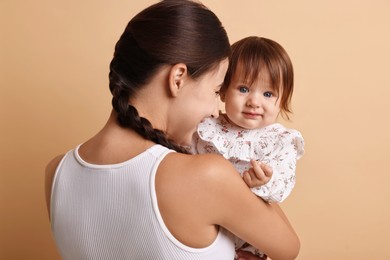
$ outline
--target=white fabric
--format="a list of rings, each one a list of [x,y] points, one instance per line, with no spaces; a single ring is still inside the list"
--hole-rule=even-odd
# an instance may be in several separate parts
[[[122,163],[111,165],[93,165],[82,160],[78,154],[78,147],[68,152],[62,160],[56,172],[52,188],[51,205],[51,215],[52,231],[59,251],[63,259],[68,260],[91,259],[99,259],[164,260],[228,260],[234,258],[234,243],[230,234],[221,229],[215,241],[209,247],[197,249],[189,247],[176,240],[166,227],[159,212],[154,185],[156,170],[166,154],[173,151],[159,145],[155,145],[139,155]]]
[[[232,163],[240,174],[251,167],[250,160],[254,159],[269,165],[273,170],[273,175],[270,181],[266,184],[260,187],[252,188],[252,191],[258,196],[269,202],[281,202],[288,197],[294,187],[296,178],[295,174],[296,162],[304,154],[304,141],[301,133],[293,129],[288,129],[280,124],[276,123],[260,129],[247,130],[233,125],[228,122],[225,115],[220,115],[217,119],[209,118],[203,121],[198,127],[197,133],[195,134],[193,148],[192,152],[201,154],[206,153],[214,153],[221,154]]]

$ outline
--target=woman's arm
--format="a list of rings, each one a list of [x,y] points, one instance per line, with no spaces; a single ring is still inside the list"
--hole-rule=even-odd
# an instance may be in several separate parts
[[[210,161],[203,160],[202,164],[208,164],[206,173],[201,174],[205,179],[204,184],[208,186],[202,189],[208,192],[205,194],[204,209],[205,213],[210,212],[209,216],[215,224],[221,225],[242,239],[260,250],[274,260],[281,259],[295,259],[299,253],[300,243],[297,235],[281,209],[276,205],[271,205],[265,202],[252,193],[231,164],[221,157],[214,156]]]
[[[299,240],[296,234],[280,209],[265,202],[252,193],[232,164],[221,156],[215,154],[187,155],[176,153],[169,153],[160,164],[156,176],[156,193],[158,201],[158,206],[164,222],[174,237],[184,244],[191,247],[200,248],[210,245],[215,239],[219,226],[223,227],[261,251],[274,260],[286,259],[295,259],[299,251]]]

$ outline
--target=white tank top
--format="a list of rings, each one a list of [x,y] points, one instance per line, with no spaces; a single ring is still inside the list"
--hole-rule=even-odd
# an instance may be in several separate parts
[[[215,241],[206,248],[191,248],[178,241],[169,231],[163,221],[158,207],[155,189],[155,175],[159,164],[166,155],[172,151],[160,145],[155,145],[137,156],[123,163],[107,165],[96,165],[88,163],[82,160],[78,153],[78,147],[65,155],[57,169],[52,187],[51,204],[51,222],[53,234],[61,256],[66,260],[92,259],[163,260],[234,260],[234,245],[231,235],[221,228]]]

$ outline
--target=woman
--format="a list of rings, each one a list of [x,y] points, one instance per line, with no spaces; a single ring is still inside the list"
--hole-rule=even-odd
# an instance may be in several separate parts
[[[62,259],[234,259],[234,245],[229,231],[258,248],[273,259],[294,259],[299,252],[299,240],[283,213],[278,207],[267,204],[254,196],[230,163],[219,155],[187,155],[181,147],[189,144],[199,122],[210,116],[218,116],[217,95],[227,69],[230,47],[226,33],[217,17],[203,5],[191,1],[167,0],[151,6],[142,11],[131,20],[116,45],[113,59],[110,65],[110,86],[113,110],[106,124],[99,133],[73,150],[52,160],[46,168],[46,193],[54,237]]]

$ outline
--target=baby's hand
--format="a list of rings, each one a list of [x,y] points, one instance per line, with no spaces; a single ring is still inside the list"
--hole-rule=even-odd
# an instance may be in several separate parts
[[[271,178],[273,173],[272,168],[263,163],[253,160],[251,160],[252,168],[251,168],[243,173],[243,178],[245,182],[248,186],[250,188],[258,187],[263,185],[269,182]]]

